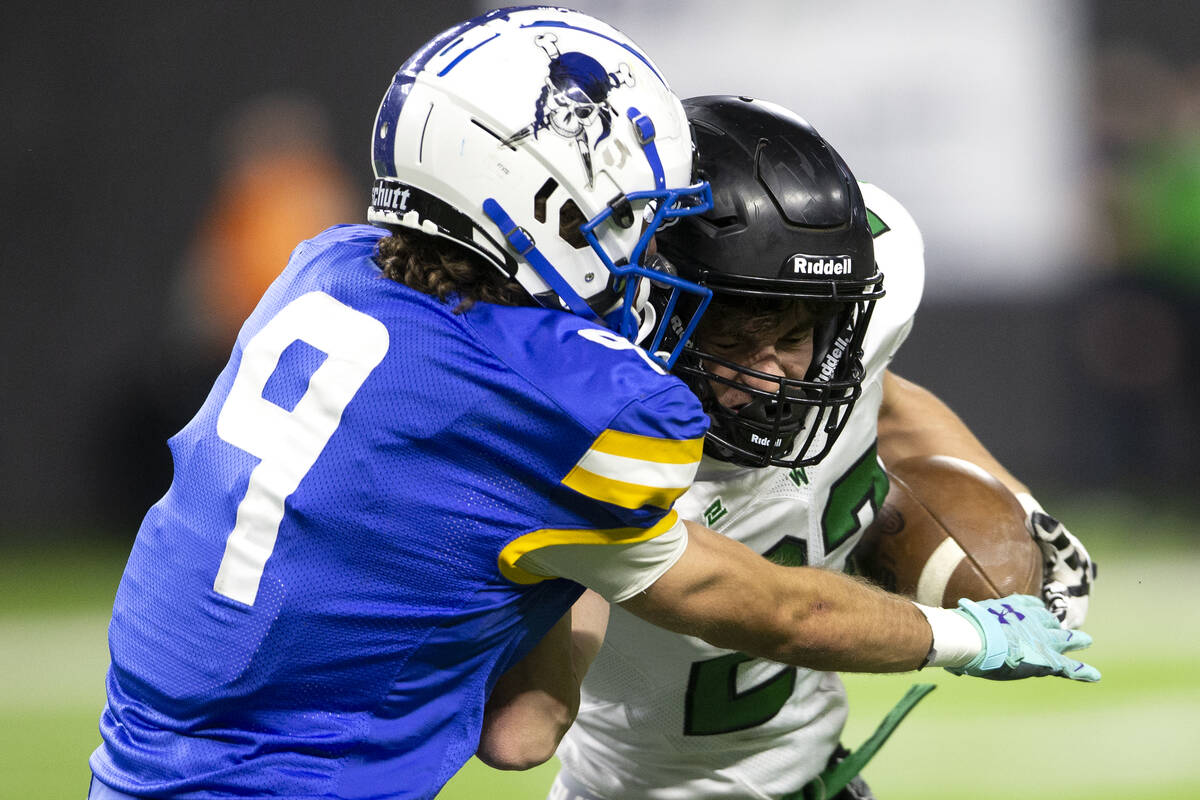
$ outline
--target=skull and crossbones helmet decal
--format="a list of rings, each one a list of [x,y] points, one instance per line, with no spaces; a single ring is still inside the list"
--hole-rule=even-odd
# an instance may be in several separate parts
[[[628,65],[622,62],[613,73],[608,71],[593,56],[577,51],[560,52],[554,33],[539,34],[535,41],[548,58],[548,73],[536,103],[533,123],[510,137],[511,143],[531,135],[536,139],[540,131],[548,129],[563,137],[575,140],[589,183],[594,179],[591,150],[610,134],[613,117],[618,113],[608,100],[609,92],[616,87],[634,85],[635,81]],[[597,135],[594,129],[597,124],[601,127]]]

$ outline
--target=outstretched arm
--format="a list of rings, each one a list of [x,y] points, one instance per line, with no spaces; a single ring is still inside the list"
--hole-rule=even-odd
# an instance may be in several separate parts
[[[495,769],[524,770],[545,762],[552,756],[560,740],[574,720],[578,710],[580,684],[603,641],[609,610],[608,602],[592,591],[586,591],[570,610],[522,660],[513,666],[498,679],[486,706],[476,757]]]
[[[745,546],[689,520],[687,548],[678,562],[644,592],[623,603],[622,607],[664,628],[697,636],[714,645],[814,669],[865,672],[893,672],[914,670],[923,664],[932,644],[930,627],[914,603],[843,574],[817,568],[776,566]]]
[[[1099,680],[1099,672],[1061,653],[1089,645],[1087,634],[1064,631],[1047,611],[1030,598],[1017,596],[957,610],[923,607],[840,573],[808,567],[785,567],[772,564],[747,547],[695,523],[687,522],[688,544],[681,558],[647,589],[620,605],[653,624],[681,633],[697,636],[716,646],[798,666],[824,670],[867,672],[909,671],[926,664],[948,667],[969,675],[999,679],[1054,675],[1089,681]]]

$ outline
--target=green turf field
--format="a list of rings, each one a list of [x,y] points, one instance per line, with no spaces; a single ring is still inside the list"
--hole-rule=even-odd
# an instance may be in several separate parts
[[[1123,508],[1083,506],[1058,509],[1074,530],[1084,535],[1101,567],[1101,579],[1087,628],[1098,642],[1084,657],[1105,673],[1100,685],[1079,685],[1053,678],[1005,684],[934,674],[848,677],[852,707],[845,743],[856,746],[915,678],[938,684],[865,771],[881,800],[1048,798],[1056,800],[1200,799],[1200,570],[1200,533],[1193,530],[1191,514],[1142,516]],[[0,798],[84,798],[89,775],[85,759],[98,742],[96,719],[103,702],[107,615],[124,556],[110,548],[83,548],[67,540],[34,548],[0,550],[0,771]],[[553,774],[553,765],[525,773],[497,773],[473,761],[440,795],[448,800],[541,799]]]

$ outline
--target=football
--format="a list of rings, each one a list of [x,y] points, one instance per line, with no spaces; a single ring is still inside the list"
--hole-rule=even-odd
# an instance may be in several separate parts
[[[901,461],[887,467],[890,488],[883,505],[853,552],[858,573],[888,589],[930,606],[955,607],[959,598],[982,600],[1018,593],[1040,595],[1043,563],[1039,548],[1025,526],[1025,513],[1015,496],[997,479],[973,463],[947,456],[918,456]]]

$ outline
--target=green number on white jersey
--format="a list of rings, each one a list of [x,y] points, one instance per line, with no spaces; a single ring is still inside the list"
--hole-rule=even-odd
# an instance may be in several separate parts
[[[868,524],[885,499],[889,486],[886,474],[878,463],[876,444],[872,445],[847,472],[834,483],[830,491],[830,496],[822,516],[822,531],[826,555],[831,553],[851,536]]]
[[[738,677],[742,666],[758,659],[742,653],[732,653],[692,664],[685,701],[684,735],[714,735],[747,729],[768,722],[785,706],[795,687],[797,669],[787,666],[755,685],[738,690]],[[868,523],[887,495],[888,481],[876,458],[876,447],[874,443],[844,475],[834,482],[822,518],[822,532],[827,555]],[[803,566],[808,562],[806,541],[786,535],[763,555],[772,561],[785,566]]]

